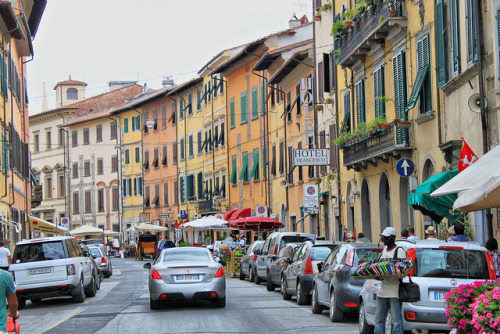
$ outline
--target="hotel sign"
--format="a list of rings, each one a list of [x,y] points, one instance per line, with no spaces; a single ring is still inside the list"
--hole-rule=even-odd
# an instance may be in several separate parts
[[[328,159],[327,153],[327,149],[293,149],[293,158],[294,166],[321,166],[325,165],[325,166],[329,164]]]

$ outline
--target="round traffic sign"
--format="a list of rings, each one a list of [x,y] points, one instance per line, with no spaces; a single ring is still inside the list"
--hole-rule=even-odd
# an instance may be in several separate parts
[[[399,175],[405,177],[410,175],[413,174],[413,173],[415,169],[415,165],[411,159],[407,158],[402,158],[400,159],[399,159],[396,165],[396,170]]]
[[[258,213],[260,214],[264,214],[265,212],[265,208],[263,206],[259,206],[258,209]]]
[[[307,188],[307,191],[308,195],[314,195],[315,193],[315,187],[310,186],[310,187]]]
[[[61,222],[63,225],[67,225],[69,223],[69,219],[67,218],[63,218],[62,217]]]

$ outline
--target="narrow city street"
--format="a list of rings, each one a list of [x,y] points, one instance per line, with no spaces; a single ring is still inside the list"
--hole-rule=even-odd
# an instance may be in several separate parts
[[[298,306],[294,300],[284,301],[279,292],[268,292],[264,284],[258,286],[247,281],[241,281],[237,278],[227,278],[227,304],[225,309],[219,309],[205,303],[167,306],[158,311],[151,311],[149,307],[149,297],[147,283],[147,270],[141,267],[148,261],[138,262],[132,259],[113,259],[113,277],[104,280],[96,297],[86,299],[83,304],[75,304],[69,299],[61,298],[47,299],[36,305],[28,302],[26,308],[21,311],[20,325],[22,332],[27,333],[191,333],[307,333],[358,333],[357,320],[356,316],[347,316],[343,323],[330,323],[326,310],[322,315],[313,315],[309,306]]]

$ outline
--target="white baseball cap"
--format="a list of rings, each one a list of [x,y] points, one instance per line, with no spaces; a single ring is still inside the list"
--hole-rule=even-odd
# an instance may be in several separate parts
[[[388,237],[392,235],[392,236],[396,236],[397,234],[396,229],[392,227],[386,227],[380,235],[383,236]]]

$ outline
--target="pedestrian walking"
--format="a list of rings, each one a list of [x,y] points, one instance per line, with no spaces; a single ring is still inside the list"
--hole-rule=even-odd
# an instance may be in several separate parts
[[[496,239],[492,238],[491,238],[486,242],[485,246],[489,252],[491,256],[495,269],[497,279],[499,276],[500,278],[500,252],[498,248],[498,243]]]
[[[408,231],[409,230],[405,229],[401,231],[401,239],[408,239]]]
[[[456,235],[455,232],[454,226],[450,226],[452,227],[449,227],[448,232],[448,241],[451,241],[455,236]]]
[[[427,239],[430,240],[437,240],[437,238],[435,236],[436,232],[433,226],[429,226],[425,231],[425,232],[427,235]]]
[[[370,243],[370,240],[364,236],[364,233],[360,232],[359,234],[358,232],[358,237],[356,241],[358,243]]]
[[[455,237],[451,238],[451,241],[466,242],[470,240],[465,236],[465,228],[463,224],[459,223],[455,223],[454,227],[455,233],[456,234]]]
[[[414,233],[414,229],[413,227],[409,227],[408,230],[408,235],[409,235],[407,239],[410,240],[414,240],[412,241],[419,240],[419,239]]]
[[[11,263],[12,257],[11,259],[11,254],[8,248],[7,249],[4,241],[0,241],[0,269],[7,271],[8,271],[9,267]]]
[[[17,319],[20,315],[18,311],[18,303],[16,293],[12,276],[10,272],[0,269],[0,334],[4,334],[7,333],[7,318],[6,301],[8,302],[8,306],[9,310],[8,317],[15,319]]]
[[[399,286],[399,279],[386,278],[382,279],[381,286],[377,296],[377,301],[375,315],[375,334],[381,334],[385,333],[385,321],[390,308],[393,325],[393,329],[392,333],[397,334],[403,334],[403,328],[402,305],[398,298]],[[406,258],[406,253],[402,247],[398,247],[395,243],[397,231],[392,227],[387,227],[380,235],[385,246],[379,258]]]
[[[245,248],[246,244],[246,239],[245,235],[242,235],[240,240],[240,244],[243,249]]]

